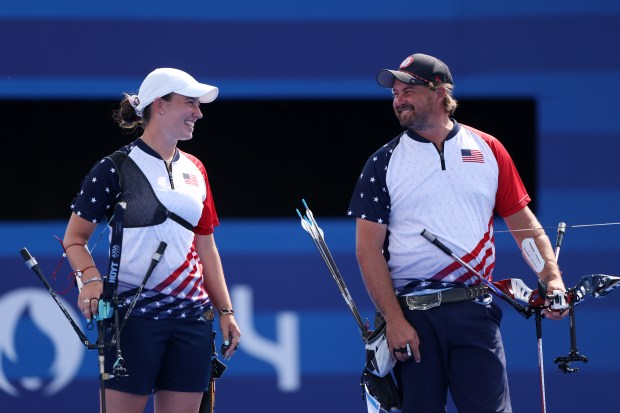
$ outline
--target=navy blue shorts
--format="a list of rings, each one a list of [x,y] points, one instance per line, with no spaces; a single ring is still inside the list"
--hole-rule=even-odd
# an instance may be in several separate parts
[[[107,388],[134,394],[147,395],[160,390],[187,392],[202,392],[208,389],[211,367],[213,339],[213,323],[202,317],[180,320],[158,320],[133,317],[129,317],[121,333],[121,350],[128,376],[110,379],[106,383]],[[116,359],[116,348],[106,350],[105,360],[106,372],[112,372],[112,367]]]
[[[403,394],[402,413],[433,413],[444,412],[446,408],[448,388],[459,413],[512,413],[508,384],[505,355],[499,327],[502,316],[502,310],[496,303],[480,304],[471,301],[458,303],[449,303],[424,311],[403,309],[407,319],[416,329],[420,339],[421,363],[416,363],[413,359],[397,363],[394,370],[399,388]]]

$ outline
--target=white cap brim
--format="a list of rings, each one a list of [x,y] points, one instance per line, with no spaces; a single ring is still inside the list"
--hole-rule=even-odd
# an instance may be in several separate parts
[[[177,94],[189,97],[198,98],[201,103],[209,103],[213,101],[217,98],[219,91],[217,87],[197,82],[197,83],[188,86],[173,92],[177,93]]]

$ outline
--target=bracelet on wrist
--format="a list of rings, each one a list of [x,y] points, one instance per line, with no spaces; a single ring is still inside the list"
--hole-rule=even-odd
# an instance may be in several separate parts
[[[219,309],[218,311],[220,318],[221,316],[230,315],[235,315],[234,310],[230,309]]]
[[[89,283],[96,282],[103,282],[103,279],[98,276],[94,277],[93,277],[88,280],[83,282],[83,286],[85,286],[89,284]]]

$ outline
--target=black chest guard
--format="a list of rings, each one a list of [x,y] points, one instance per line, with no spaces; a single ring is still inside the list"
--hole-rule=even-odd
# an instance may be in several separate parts
[[[162,223],[169,218],[189,230],[193,232],[194,226],[181,217],[170,211],[165,207],[157,197],[147,178],[134,161],[123,152],[117,151],[107,157],[115,166],[118,173],[122,196],[120,197],[126,202],[127,206],[124,217],[124,228],[155,226]]]

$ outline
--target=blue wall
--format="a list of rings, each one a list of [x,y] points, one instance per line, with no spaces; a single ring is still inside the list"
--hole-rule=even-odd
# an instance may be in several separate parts
[[[619,199],[616,153],[620,150],[616,97],[620,89],[620,59],[616,44],[620,22],[620,4],[614,1],[443,1],[440,6],[397,0],[381,6],[372,0],[303,2],[273,1],[214,2],[179,0],[174,2],[152,1],[111,2],[0,0],[0,99],[84,98],[117,99],[122,91],[136,90],[144,74],[158,66],[178,66],[220,87],[222,99],[293,97],[350,97],[390,99],[385,90],[376,86],[374,75],[380,67],[396,67],[407,54],[419,51],[437,55],[449,64],[456,82],[456,98],[534,97],[538,112],[538,191],[536,198],[539,217],[552,236],[559,220],[571,225],[619,221],[616,209]],[[231,412],[270,410],[275,411],[364,411],[358,384],[362,357],[361,342],[353,320],[313,245],[294,218],[269,221],[223,221],[216,235],[244,333],[243,344],[218,385],[218,410]],[[0,258],[3,283],[0,288],[0,403],[5,411],[96,411],[97,405],[96,355],[84,350],[47,293],[17,255],[20,248],[27,245],[49,276],[55,269],[60,249],[52,234],[63,236],[62,223],[4,223],[0,227]],[[543,324],[548,410],[553,411],[609,411],[615,403],[613,396],[620,366],[614,352],[620,344],[616,317],[619,296],[585,302],[577,308],[578,349],[591,358],[576,375],[556,374],[552,359],[569,351],[567,322]],[[534,325],[506,308],[504,330],[515,412],[530,412],[539,410],[537,359]],[[619,226],[569,228],[560,259],[568,285],[576,283],[583,274],[616,272]],[[353,222],[329,220],[322,222],[337,262],[365,318],[373,314],[362,285],[353,255]],[[534,280],[509,235],[497,233],[498,253],[496,279],[512,277]],[[64,291],[69,270],[65,262],[53,287]],[[74,312],[75,290],[63,296]],[[105,244],[96,248],[97,260],[103,260]]]

